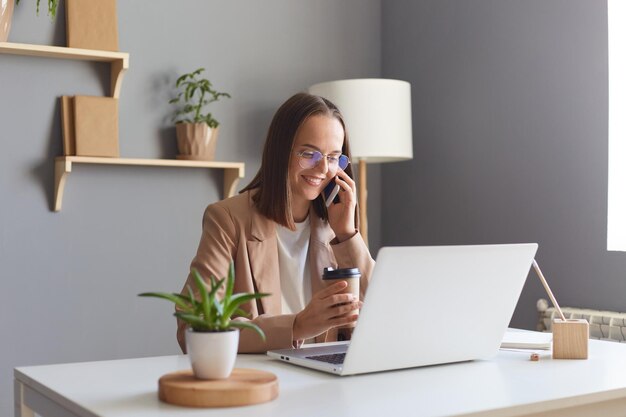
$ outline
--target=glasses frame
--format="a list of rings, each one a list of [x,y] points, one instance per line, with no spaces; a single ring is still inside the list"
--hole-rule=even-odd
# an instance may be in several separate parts
[[[307,149],[295,153],[299,158],[298,163],[301,168],[306,169],[312,169],[318,166],[324,157],[327,162],[329,169],[333,167],[333,163],[329,159],[330,156],[335,154],[334,153],[328,154],[322,154],[320,151]],[[336,167],[345,170],[351,162],[348,156],[341,154],[337,157],[337,163]],[[316,158],[305,158],[304,155],[306,153],[320,154],[320,158],[311,166],[307,161],[314,161]],[[341,162],[342,156],[347,161],[343,167],[341,166]]]

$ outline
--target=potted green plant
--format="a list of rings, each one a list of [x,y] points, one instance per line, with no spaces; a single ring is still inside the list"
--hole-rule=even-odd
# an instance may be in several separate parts
[[[0,1],[0,42],[7,42],[12,19],[14,5],[19,4],[20,0],[10,0],[6,1]],[[48,14],[53,20],[56,16],[59,0],[48,0]],[[39,12],[40,4],[41,0],[37,0],[36,4],[37,8],[37,15]]]
[[[211,82],[207,79],[200,77],[205,68],[200,68],[192,72],[181,75],[177,80],[175,86],[179,91],[177,96],[168,102],[177,106],[174,117],[176,124],[177,141],[179,152],[178,159],[206,160],[213,160],[219,128],[219,123],[210,112],[205,112],[205,107],[223,97],[230,98],[230,94],[214,90]]]
[[[228,378],[233,369],[238,349],[239,329],[250,329],[254,331],[265,341],[265,333],[256,325],[246,321],[236,321],[231,319],[232,315],[243,316],[248,314],[239,307],[244,303],[270,295],[265,293],[241,293],[233,294],[235,274],[234,265],[231,261],[227,277],[217,281],[212,275],[208,287],[196,269],[192,270],[193,278],[201,298],[196,299],[191,287],[187,286],[188,294],[152,292],[142,293],[138,296],[162,298],[173,302],[176,306],[175,316],[190,325],[185,334],[187,350],[194,374],[198,379],[221,379]],[[222,299],[217,298],[218,293],[225,283],[225,288]]]

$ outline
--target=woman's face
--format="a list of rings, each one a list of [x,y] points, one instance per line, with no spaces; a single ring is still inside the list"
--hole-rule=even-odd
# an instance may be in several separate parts
[[[336,174],[338,168],[329,166],[327,157],[337,158],[341,155],[344,137],[344,130],[341,124],[336,118],[325,115],[314,115],[305,120],[296,133],[293,149],[289,165],[289,181],[292,197],[292,206],[295,210],[307,208],[307,213],[310,202],[317,198],[327,184]],[[324,155],[316,166],[309,168],[302,168],[311,160],[300,163],[301,157],[297,155],[305,151],[305,157],[316,151]]]

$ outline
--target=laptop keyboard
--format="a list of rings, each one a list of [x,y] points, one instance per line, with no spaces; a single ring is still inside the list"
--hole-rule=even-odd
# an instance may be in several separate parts
[[[342,364],[344,361],[346,353],[339,353],[337,354],[328,354],[322,355],[308,356],[305,358],[309,359],[325,362],[333,364]]]

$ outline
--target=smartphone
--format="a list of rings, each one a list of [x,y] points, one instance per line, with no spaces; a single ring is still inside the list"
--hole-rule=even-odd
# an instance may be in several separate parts
[[[338,193],[341,187],[335,183],[334,177],[327,185],[324,189],[324,194],[326,207],[329,207],[331,203],[338,203],[339,201]]]

